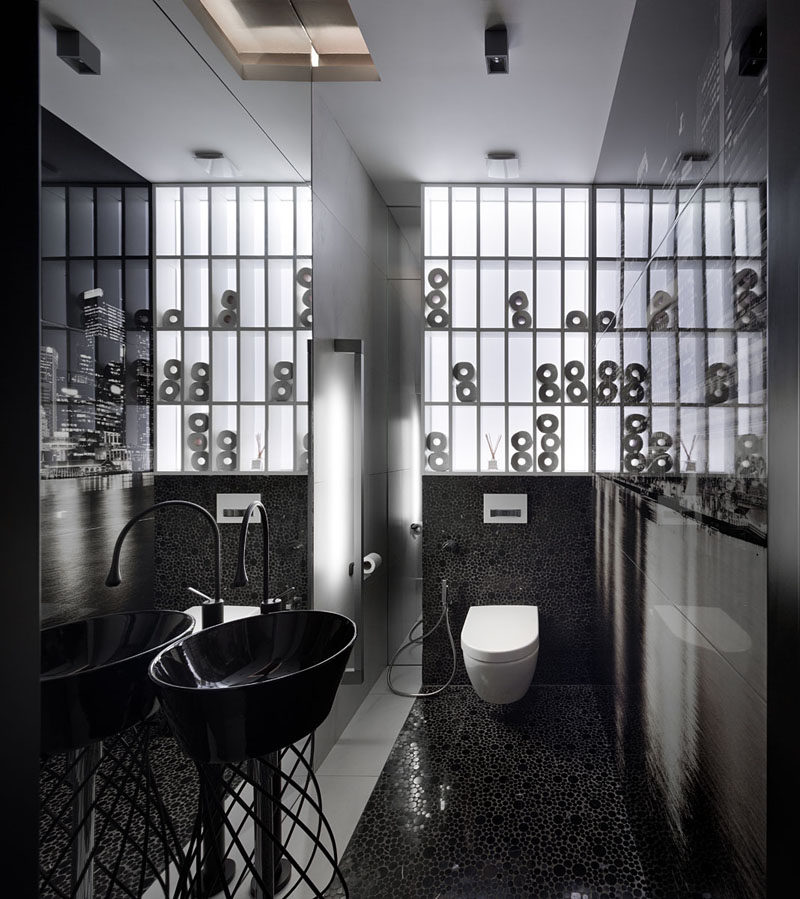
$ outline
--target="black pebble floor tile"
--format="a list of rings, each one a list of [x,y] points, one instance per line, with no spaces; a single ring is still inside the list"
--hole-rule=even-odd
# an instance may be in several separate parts
[[[344,854],[342,866],[352,899],[445,899],[449,897],[529,897],[541,899],[678,899],[670,874],[658,885],[646,881],[593,688],[587,685],[535,685],[521,702],[505,707],[487,705],[468,687],[452,687],[439,696],[416,701]],[[344,896],[338,889],[328,895]]]

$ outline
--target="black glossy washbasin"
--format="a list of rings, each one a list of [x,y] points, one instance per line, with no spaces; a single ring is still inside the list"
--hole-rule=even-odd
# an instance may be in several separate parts
[[[120,732],[149,715],[155,706],[156,690],[148,675],[148,667],[155,655],[171,643],[191,633],[195,620],[188,614],[172,611],[147,610],[98,616],[42,629],[41,634],[41,751],[45,754],[79,748]]]
[[[293,610],[257,615],[224,623],[197,633],[164,650],[151,664],[150,676],[158,686],[163,709],[186,752],[197,761],[214,763],[237,762],[274,752],[297,741],[319,726],[329,713],[357,632],[351,619],[333,612]]]

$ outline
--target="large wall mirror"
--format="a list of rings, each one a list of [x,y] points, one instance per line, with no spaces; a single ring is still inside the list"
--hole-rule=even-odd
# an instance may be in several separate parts
[[[308,601],[309,366],[307,361],[312,319],[310,88],[307,51],[292,44],[291,4],[270,4],[288,44],[278,66],[244,67],[229,50],[238,34],[220,35],[203,15],[204,5],[174,0],[49,0],[40,4],[42,158],[41,183],[42,216],[40,381],[41,479],[41,625],[48,627],[110,613],[151,609],[187,611],[200,602],[190,588],[213,597],[215,584],[212,533],[203,517],[174,507],[151,513],[134,527],[122,550],[120,586],[104,585],[116,537],[127,521],[162,499],[185,499],[204,506],[220,524],[223,598],[231,606],[258,605],[264,586],[260,527],[255,521],[248,540],[247,587],[233,588],[240,521],[230,514],[244,496],[263,500],[270,517],[271,559],[268,592],[302,608]],[[95,831],[94,885],[106,895],[165,894],[156,881],[165,860],[141,816],[123,820],[107,791],[116,783],[135,783],[139,774],[123,774],[113,741],[104,747],[97,788]],[[73,895],[69,842],[70,750],[44,753],[40,777],[40,896]],[[197,796],[195,771],[165,730],[150,740],[151,765],[181,845],[189,838]]]

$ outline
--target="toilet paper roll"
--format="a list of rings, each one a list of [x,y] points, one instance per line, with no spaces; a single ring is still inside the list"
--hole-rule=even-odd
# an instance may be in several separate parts
[[[449,281],[449,277],[447,273],[444,269],[438,267],[431,270],[428,275],[428,281],[432,288],[440,288],[446,285]]]
[[[548,452],[556,452],[561,446],[561,439],[556,433],[547,433],[542,435],[540,442],[541,449]]]
[[[204,452],[207,448],[207,438],[205,434],[197,432],[193,432],[188,435],[186,439],[187,446],[194,452]]]
[[[227,289],[222,294],[220,301],[223,308],[230,310],[234,310],[238,309],[238,295],[236,291],[231,289]]]
[[[667,473],[672,469],[673,465],[672,457],[666,453],[656,453],[651,459],[648,468],[649,472],[662,473]]]
[[[449,453],[445,452],[431,452],[428,457],[428,464],[431,469],[435,471],[445,471],[449,469],[450,463]]]
[[[537,460],[539,469],[542,471],[552,471],[558,466],[558,458],[555,452],[540,452]]]
[[[647,417],[639,413],[633,413],[625,417],[625,428],[626,430],[637,434],[643,432],[647,429],[648,423]]]
[[[302,445],[304,450],[308,451],[309,449],[309,434],[305,433],[302,438]]]
[[[309,452],[302,452],[299,457],[299,465],[302,471],[308,469],[309,465]]]
[[[582,380],[585,374],[585,365],[579,360],[574,360],[567,363],[564,367],[564,373],[568,381],[578,381]]]
[[[191,378],[196,381],[208,381],[210,376],[210,365],[206,362],[196,362],[191,367]]]
[[[162,328],[177,329],[182,327],[183,321],[181,309],[170,309],[165,311],[162,317]]]
[[[533,440],[531,434],[526,431],[518,431],[511,436],[511,443],[515,450],[524,451],[530,448],[533,444]]]
[[[584,383],[580,381],[571,381],[567,384],[566,393],[569,401],[573,403],[580,403],[586,401],[588,397],[588,390]]]
[[[596,390],[596,400],[599,405],[607,405],[613,403],[617,396],[618,392],[617,386],[612,381],[604,381],[599,383]]]
[[[588,330],[588,320],[587,316],[583,311],[575,310],[567,313],[565,320],[567,330],[585,331]]]
[[[756,294],[752,291],[747,291],[736,298],[734,309],[734,323],[736,328],[740,330],[761,330],[764,326],[764,312],[765,308],[764,297]]]
[[[639,404],[644,401],[645,395],[645,391],[642,384],[636,381],[629,381],[623,385],[621,393],[622,403],[629,405]]]
[[[237,454],[234,452],[224,451],[217,454],[216,463],[217,470],[225,471],[236,470],[237,466]]]
[[[630,363],[625,366],[625,375],[626,379],[642,382],[647,379],[647,368],[642,363]]]
[[[378,553],[372,552],[364,556],[362,563],[363,576],[365,579],[373,574],[382,564],[382,558]]]
[[[539,400],[543,403],[547,403],[558,402],[561,397],[561,392],[559,387],[552,383],[545,383],[540,386],[538,393]]]
[[[554,414],[546,413],[538,416],[536,422],[538,430],[543,433],[553,433],[557,431],[559,426],[559,420]]]
[[[738,291],[742,290],[747,291],[751,290],[757,285],[759,278],[757,273],[752,268],[745,268],[736,272],[733,279],[734,289]]]
[[[203,403],[208,401],[210,393],[208,381],[194,381],[189,386],[189,398],[190,402],[194,402]]]
[[[616,329],[617,321],[615,313],[614,313],[609,310],[604,310],[597,313],[595,317],[595,329],[599,331],[608,331]]]
[[[217,445],[224,450],[231,450],[235,448],[237,444],[237,436],[235,432],[231,430],[221,430],[217,437]]]
[[[644,470],[646,466],[646,459],[644,455],[640,453],[631,453],[624,456],[624,465],[626,470],[633,473],[640,472]]]
[[[526,310],[521,310],[514,313],[512,317],[512,324],[514,328],[519,330],[530,329],[532,324],[532,317]]]
[[[182,364],[180,360],[174,359],[170,359],[165,362],[163,370],[167,379],[174,380],[180,379],[182,376]]]
[[[538,366],[536,372],[538,380],[544,384],[552,383],[556,381],[558,377],[558,368],[553,363],[545,363]]]
[[[274,377],[278,380],[292,380],[294,377],[294,364],[289,361],[278,361],[273,368]]]
[[[469,362],[456,362],[453,368],[453,377],[459,381],[472,381],[475,376],[475,366]]]
[[[304,287],[311,287],[313,282],[313,275],[311,267],[303,267],[298,270],[296,277],[296,283]]]
[[[190,463],[193,469],[199,471],[207,471],[209,466],[209,458],[207,452],[196,452],[191,455]]]
[[[463,403],[474,403],[477,399],[477,390],[475,384],[469,381],[460,381],[456,386],[456,394],[459,401]]]
[[[177,381],[168,379],[162,382],[159,389],[159,395],[162,400],[168,402],[174,402],[178,400],[180,396],[180,386]]]
[[[193,381],[189,386],[189,402],[194,403],[207,403],[210,392],[208,385],[208,381]]]
[[[676,302],[676,298],[664,290],[657,290],[650,299],[649,309],[652,316],[669,308]]]
[[[648,322],[648,328],[652,331],[665,331],[670,329],[671,325],[670,315],[668,311],[661,311],[653,315]]]
[[[619,370],[618,364],[612,360],[603,360],[598,366],[598,377],[601,382],[610,382],[615,380],[618,378]]]
[[[639,453],[643,447],[643,439],[641,435],[634,432],[626,434],[623,438],[623,447],[626,453],[633,454]]]
[[[299,319],[301,326],[305,328],[312,328],[312,311],[310,308],[306,308],[300,313]]]
[[[271,387],[271,400],[277,402],[286,402],[290,400],[292,396],[292,383],[287,380],[278,380],[273,383]]]
[[[533,463],[531,454],[524,452],[515,452],[511,458],[511,465],[514,470],[522,472],[530,470]]]
[[[651,433],[649,443],[651,450],[664,451],[672,447],[673,445],[673,439],[671,435],[662,431],[656,431]]]
[[[441,290],[431,290],[426,297],[426,303],[430,309],[438,309],[443,307],[446,303],[447,298]]]
[[[234,310],[224,309],[219,314],[216,321],[218,327],[228,329],[236,327],[237,321],[237,315]]]
[[[427,435],[426,442],[427,449],[434,452],[445,450],[447,446],[447,438],[443,432],[433,431]]]
[[[442,310],[433,310],[426,316],[426,320],[429,327],[433,329],[442,329],[448,326],[449,322],[449,315]]]
[[[751,433],[737,436],[736,441],[736,450],[738,455],[763,454],[763,438]]]
[[[529,305],[529,301],[526,293],[520,290],[513,293],[510,295],[508,302],[509,307],[515,311],[519,311],[527,309]]]
[[[302,305],[308,308],[312,306],[313,299],[312,290],[308,289],[309,290],[304,291],[301,297],[301,301]]]
[[[134,316],[134,324],[137,329],[142,330],[149,330],[152,325],[152,316],[149,309],[140,309],[135,311]]]
[[[188,419],[189,428],[194,432],[202,432],[207,431],[209,422],[207,413],[192,413]]]

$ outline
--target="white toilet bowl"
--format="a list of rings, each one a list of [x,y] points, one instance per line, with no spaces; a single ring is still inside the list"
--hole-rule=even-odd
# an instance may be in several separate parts
[[[470,607],[461,634],[461,645],[465,666],[471,683],[477,694],[485,701],[497,704],[507,704],[520,699],[528,690],[536,667],[539,645],[538,607],[527,605],[488,605]]]

